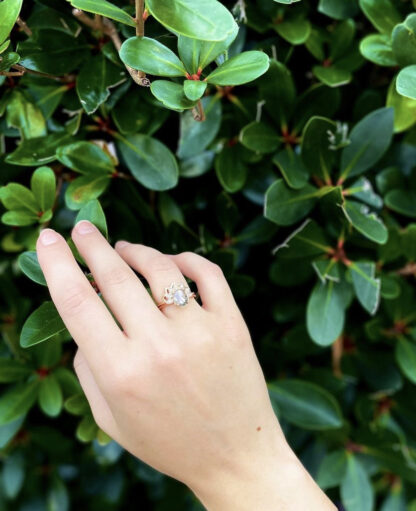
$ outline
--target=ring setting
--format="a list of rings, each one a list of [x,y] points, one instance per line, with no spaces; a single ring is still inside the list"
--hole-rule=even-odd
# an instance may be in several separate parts
[[[183,307],[187,305],[191,298],[195,297],[195,293],[185,284],[172,282],[169,286],[165,288],[165,292],[163,298],[163,302],[158,305],[159,309],[160,309],[167,305],[173,304],[179,307]]]

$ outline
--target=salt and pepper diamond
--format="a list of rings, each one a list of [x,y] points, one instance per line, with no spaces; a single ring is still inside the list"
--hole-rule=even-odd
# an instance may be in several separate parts
[[[188,304],[192,293],[189,287],[184,284],[171,283],[171,285],[165,288],[165,292],[163,300],[166,304],[174,304],[178,306],[182,307]]]

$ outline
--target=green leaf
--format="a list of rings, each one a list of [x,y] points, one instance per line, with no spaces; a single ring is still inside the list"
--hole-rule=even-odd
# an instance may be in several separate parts
[[[178,49],[180,57],[185,66],[185,67],[190,74],[194,74],[198,72],[198,70],[202,70],[228,49],[237,36],[238,30],[238,25],[235,25],[235,29],[227,38],[222,41],[204,41],[190,38],[183,36],[179,36],[178,41]]]
[[[394,211],[408,217],[416,218],[416,192],[409,190],[390,190],[384,198],[385,205]]]
[[[63,396],[61,388],[57,380],[53,374],[50,374],[41,380],[39,387],[39,393],[38,398],[40,407],[45,414],[51,417],[57,417],[60,413],[62,409],[63,403]]]
[[[397,65],[396,59],[393,53],[390,36],[386,34],[372,34],[363,38],[360,44],[360,52],[365,58],[376,64],[382,66],[391,67]]]
[[[300,45],[305,43],[309,37],[311,32],[311,25],[309,21],[302,17],[295,17],[297,18],[287,19],[279,23],[274,25],[274,28],[281,37],[290,43],[294,45]]]
[[[27,318],[22,329],[20,339],[20,344],[23,348],[27,348],[45,341],[51,338],[57,334],[64,331],[66,328],[52,301],[46,301]]]
[[[254,121],[243,128],[240,133],[239,138],[241,144],[251,150],[261,154],[269,153],[275,151],[280,144],[280,143],[276,130],[269,125],[262,122]]]
[[[346,2],[345,0],[320,0],[319,2],[318,11],[334,19],[341,20],[354,17],[357,13],[358,9],[358,2],[355,0],[350,0]]]
[[[47,285],[46,281],[41,268],[38,261],[37,253],[34,251],[27,251],[19,255],[18,259],[18,263],[20,268],[25,275],[35,282],[42,285]]]
[[[342,414],[338,403],[332,395],[320,386],[306,381],[292,379],[288,380],[280,380],[267,384],[272,401],[277,404],[278,410],[287,421],[303,429],[322,431],[341,428],[343,421]]]
[[[110,88],[114,87],[122,83],[126,80],[126,72],[108,60],[102,53],[87,60],[81,69],[77,77],[76,86],[76,90],[82,106],[87,114],[93,114],[98,108],[98,107],[106,101],[110,95]]]
[[[205,41],[222,41],[236,31],[236,24],[230,12],[221,3],[216,0],[200,0],[196,4],[194,0],[147,0],[146,5],[153,17],[172,32],[192,38]]]
[[[92,173],[90,174],[79,177],[72,181],[66,190],[65,195],[65,202],[68,208],[74,210],[79,210],[90,201],[96,199],[102,195],[109,185],[111,177],[96,173]]]
[[[134,19],[130,16],[124,11],[118,7],[111,3],[106,0],[70,0],[72,6],[81,10],[101,15],[108,18],[118,21],[121,23],[134,27],[136,26]]]
[[[164,80],[154,80],[151,85],[151,91],[156,98],[163,103],[163,105],[167,108],[181,112],[182,111],[194,107],[196,103],[195,101],[190,101],[185,95],[183,86],[176,83]]]
[[[212,97],[204,97],[201,101],[205,111],[206,119],[204,122],[195,122],[192,112],[188,111],[183,113],[180,117],[180,136],[177,154],[180,159],[187,159],[200,154],[208,147],[218,134],[222,119],[222,109],[221,102]]]
[[[234,145],[232,146],[224,146],[221,152],[217,156],[215,160],[215,166],[216,174],[223,188],[230,193],[235,193],[243,187],[246,181],[248,168],[239,156],[239,150],[238,146]]]
[[[8,71],[10,68],[12,66],[20,61],[20,55],[14,52],[9,52],[0,57],[0,72],[4,71]]]
[[[0,44],[4,42],[9,35],[15,24],[20,12],[22,6],[23,0],[3,0],[0,4]]]
[[[82,442],[86,443],[90,442],[94,439],[96,435],[98,430],[98,426],[96,424],[92,415],[88,413],[82,420],[78,426],[76,432],[76,437]]]
[[[327,455],[325,457],[320,465],[316,480],[318,485],[324,490],[325,490],[339,486],[344,478],[347,468],[347,455],[346,450],[340,450],[334,451]]]
[[[401,16],[391,0],[359,0],[360,7],[364,13],[378,31],[385,34],[390,35],[396,25],[401,22]]]
[[[22,141],[14,152],[8,154],[6,158],[6,162],[13,164],[25,166],[38,166],[50,163],[56,159],[56,152],[59,147],[70,142],[72,136],[65,132],[58,132],[44,137],[36,138]]]
[[[273,162],[279,169],[289,187],[297,190],[305,187],[309,179],[309,174],[303,163],[301,156],[290,148],[287,148],[276,154],[273,158]]]
[[[19,361],[14,359],[10,359],[0,358],[0,383],[8,383],[18,381],[23,379],[27,377],[32,372],[30,368],[23,363]]]
[[[373,213],[369,213],[368,207],[349,200],[345,202],[342,208],[347,219],[359,232],[372,241],[379,244],[386,244],[388,237],[388,230],[380,219]]]
[[[194,80],[184,80],[184,93],[187,98],[192,101],[196,101],[202,97],[207,87],[207,84],[208,83]]]
[[[1,475],[4,492],[7,498],[11,500],[15,499],[21,491],[24,482],[25,472],[25,461],[21,452],[13,452],[12,454],[8,455],[4,461],[3,470]]]
[[[395,355],[396,361],[398,365],[403,373],[412,383],[416,384],[416,346],[413,342],[409,341],[403,337],[402,337],[397,340],[395,350]]]
[[[404,92],[404,88],[400,94],[399,94],[396,88],[397,86],[397,79],[392,81],[388,90],[388,93],[386,105],[390,107],[394,108],[394,127],[396,134],[404,131],[416,124],[416,66],[415,66],[414,79],[414,87],[409,89],[411,94],[414,90],[414,98],[407,97],[401,93]]]
[[[127,166],[137,181],[147,188],[153,190],[160,191],[164,191],[175,187],[178,181],[179,170],[177,162],[174,156],[168,148],[158,140],[147,135],[139,134],[126,137],[118,136],[118,147]]]
[[[386,498],[383,502],[380,511],[408,511],[409,509],[407,506],[406,500],[400,487],[399,489],[393,488],[392,491]]]
[[[341,499],[346,511],[373,511],[374,507],[374,493],[368,476],[360,461],[352,454],[348,452],[347,467],[345,476],[342,482],[340,490],[341,494]]]
[[[416,224],[408,224],[407,229],[400,232],[400,241],[401,251],[410,262],[416,262]]]
[[[278,179],[270,186],[266,192],[265,203],[264,216],[273,222],[279,225],[288,226],[293,224],[305,217],[313,208],[317,199],[317,189],[309,184],[298,190],[293,190],[287,187],[283,179]]]
[[[75,142],[75,143],[59,147],[56,155],[58,160],[67,167],[83,174],[97,173],[110,175],[115,172],[115,164],[113,158],[106,152],[97,145],[93,143],[84,141]]]
[[[408,66],[416,64],[416,13],[412,13],[406,18],[404,22],[397,25],[394,29],[392,35],[392,46],[394,55],[400,66]]]
[[[27,414],[30,409],[36,400],[38,394],[39,380],[37,379],[27,383],[17,384],[8,390],[0,396],[0,425],[7,424]]]
[[[323,66],[313,66],[313,73],[321,82],[330,87],[338,87],[350,83],[352,79],[352,75],[350,71],[345,69],[340,68],[335,65],[327,67]]]
[[[18,90],[14,90],[9,99],[7,107],[7,121],[8,125],[19,129],[23,138],[28,139],[44,136],[47,134],[46,123],[41,110],[21,92]]]
[[[314,342],[321,346],[330,346],[341,334],[344,328],[345,316],[345,309],[342,291],[341,287],[332,280],[330,280],[325,283],[318,282],[314,288],[309,298],[307,306],[307,326],[308,332]]]
[[[80,209],[75,220],[75,224],[82,220],[87,220],[94,224],[101,232],[108,239],[108,232],[106,218],[103,210],[99,201],[97,200],[91,200]]]
[[[316,116],[310,118],[303,131],[301,147],[301,154],[304,165],[309,171],[311,175],[316,175],[326,182],[330,182],[330,178],[331,170],[334,158],[334,151],[329,140],[329,133],[337,134],[337,124],[331,120],[321,117]]]
[[[20,227],[27,226],[31,225],[35,223],[39,220],[38,216],[30,212],[22,210],[12,210],[14,211],[9,211],[3,214],[1,218],[2,224]]]
[[[39,212],[39,209],[37,201],[33,192],[24,186],[18,183],[10,183],[0,189],[1,192],[0,197],[3,204],[8,210],[22,210],[35,215]]]
[[[350,144],[343,150],[341,160],[341,176],[344,180],[348,177],[359,175],[375,165],[385,153],[389,147],[391,143],[394,131],[394,112],[392,108],[382,108],[372,112],[362,119],[352,130],[350,136]]]
[[[240,85],[254,80],[265,73],[269,67],[269,57],[264,52],[254,51],[246,51],[226,61],[206,77],[207,83],[223,86],[231,86]]]
[[[174,53],[167,47],[155,39],[144,37],[132,37],[125,41],[122,46],[120,52],[120,57],[124,64],[134,69],[140,70],[153,75],[170,77],[185,76],[186,72],[184,65]]]
[[[70,397],[65,401],[64,406],[65,410],[74,415],[82,416],[90,412],[90,407],[87,399],[84,393],[81,392],[77,394]]]
[[[40,167],[32,174],[31,181],[31,189],[39,206],[40,211],[44,212],[52,208],[55,202],[56,186],[56,178],[53,170],[48,167]]]
[[[324,253],[329,253],[331,248],[322,230],[315,221],[308,219],[307,218],[301,226],[292,233],[281,243],[273,249],[273,254],[278,253],[279,258],[286,258],[292,260],[299,258],[303,258],[307,257],[320,255]]]
[[[403,96],[416,100],[416,65],[412,65],[405,68],[401,70],[397,77],[396,86],[397,92]]]
[[[376,265],[372,262],[354,262],[349,266],[351,274],[353,286],[357,297],[362,306],[372,315],[376,314],[380,301],[381,282],[379,278],[375,278]]]

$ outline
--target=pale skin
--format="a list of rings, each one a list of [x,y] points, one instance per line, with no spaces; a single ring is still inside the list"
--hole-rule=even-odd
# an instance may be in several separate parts
[[[249,331],[221,269],[207,259],[194,253],[164,254],[148,246],[120,241],[113,248],[91,223],[82,220],[73,229],[71,237],[94,277],[107,307],[97,294],[74,258],[64,238],[51,229],[42,230],[37,243],[37,254],[53,300],[65,324],[78,346],[74,367],[99,427],[131,453],[156,469],[180,481],[189,487],[209,511],[336,511],[335,507],[311,478],[287,443],[271,405],[264,376],[255,353]],[[201,303],[193,298],[186,307],[171,305],[159,310],[156,304],[160,302],[165,288],[172,282],[187,283],[184,275],[196,283]],[[150,287],[152,297],[133,270],[145,278]]]

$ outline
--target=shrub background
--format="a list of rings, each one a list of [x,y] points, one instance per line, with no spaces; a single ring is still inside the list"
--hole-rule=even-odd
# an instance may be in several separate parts
[[[50,225],[68,238],[73,224],[82,217],[94,221],[112,242],[122,239],[148,244],[166,252],[195,251],[222,265],[249,326],[275,408],[289,441],[308,469],[335,502],[346,511],[414,511],[416,507],[415,433],[416,333],[415,280],[416,268],[416,130],[416,18],[414,2],[403,0],[326,0],[294,3],[269,0],[223,2],[239,20],[240,32],[228,51],[230,58],[244,50],[261,50],[271,58],[269,71],[255,81],[235,88],[209,85],[202,101],[207,119],[197,123],[189,103],[181,114],[173,110],[170,96],[161,104],[149,89],[133,83],[105,29],[85,25],[66,0],[24,1],[20,24],[13,29],[9,48],[0,40],[0,196],[3,205],[0,232],[0,332],[0,510],[39,511],[148,509],[163,511],[203,509],[186,488],[130,456],[98,430],[72,370],[74,345],[53,308],[33,250],[40,228]],[[176,51],[177,39],[152,17],[145,22],[146,35]],[[135,28],[115,21],[121,40],[135,36]],[[114,0],[127,14],[134,15],[134,4]],[[2,0],[0,13],[10,12],[13,0]],[[150,155],[150,173],[143,170]]]

